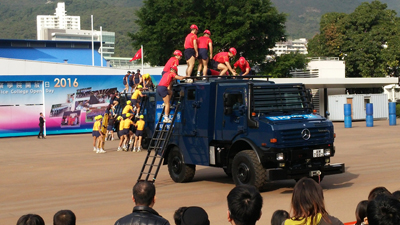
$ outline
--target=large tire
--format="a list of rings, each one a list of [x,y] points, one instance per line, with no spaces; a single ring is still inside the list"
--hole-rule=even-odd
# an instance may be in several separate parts
[[[241,185],[243,184],[252,185],[259,189],[265,184],[267,180],[266,171],[261,164],[258,159],[256,153],[252,150],[246,150],[240,152],[234,157],[232,165],[232,174],[233,180],[236,185]]]
[[[178,183],[188,182],[192,180],[195,174],[195,165],[192,165],[184,164],[182,155],[178,148],[176,147],[175,146],[169,154],[168,159],[168,168],[170,176],[172,180]]]

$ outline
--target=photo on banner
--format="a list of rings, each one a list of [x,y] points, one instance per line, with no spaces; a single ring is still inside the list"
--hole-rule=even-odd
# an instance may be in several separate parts
[[[65,111],[63,114],[61,122],[61,127],[79,127],[80,125],[80,119],[81,111]]]
[[[50,112],[49,117],[62,117],[64,112],[67,111],[71,111],[71,104],[69,103],[62,103],[58,104],[52,104]]]

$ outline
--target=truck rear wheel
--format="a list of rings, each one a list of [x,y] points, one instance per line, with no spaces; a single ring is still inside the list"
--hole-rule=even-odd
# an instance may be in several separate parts
[[[192,180],[195,174],[195,165],[192,165],[184,164],[182,155],[177,147],[174,147],[168,157],[168,168],[170,176],[174,182],[180,183],[187,182]]]
[[[236,185],[240,185],[245,184],[252,185],[259,189],[266,183],[266,171],[258,160],[256,153],[252,150],[246,150],[240,152],[234,157],[232,165],[232,174],[233,180]]]

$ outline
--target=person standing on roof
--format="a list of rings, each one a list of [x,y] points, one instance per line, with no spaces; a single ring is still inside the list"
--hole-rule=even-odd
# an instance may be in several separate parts
[[[123,83],[125,87],[123,91],[121,92],[125,92],[125,93],[129,91],[128,80],[131,73],[131,71],[127,71],[127,73],[124,77],[123,79]]]
[[[172,82],[174,79],[181,80],[185,78],[185,77],[177,75],[177,66],[172,66],[169,73],[164,74],[161,79],[156,89],[157,94],[162,97],[164,102],[165,110],[164,118],[163,122],[168,123],[172,122],[169,118],[170,106],[170,99],[172,95],[171,87]]]
[[[139,69],[137,69],[137,73],[133,75],[134,77],[134,81],[133,79],[134,86],[131,91],[132,93],[134,89],[135,88],[144,81],[142,81],[142,76]]]
[[[174,56],[169,59],[165,65],[162,72],[162,75],[164,75],[164,74],[169,72],[171,67],[173,66],[177,66],[179,65],[179,61],[182,57],[182,52],[179,50],[175,50],[173,54]]]
[[[185,58],[186,61],[188,66],[186,72],[186,76],[191,76],[195,63],[196,58],[198,57],[198,52],[197,37],[198,27],[194,24],[190,26],[191,31],[186,37],[184,46],[185,50],[184,52]]]
[[[207,74],[208,64],[209,59],[207,54],[208,48],[209,50],[209,55],[210,59],[212,59],[212,55],[213,49],[212,40],[210,39],[211,33],[209,30],[205,30],[204,32],[204,36],[198,38],[197,40],[198,44],[199,52],[198,60],[199,64],[197,72],[197,76],[200,76],[201,72],[204,76]],[[202,68],[203,66],[203,70],[202,72]]]
[[[238,61],[234,63],[234,69],[236,72],[236,68],[239,67],[241,70],[240,76],[252,75],[250,73],[251,69],[249,64],[247,60],[243,57],[240,57]]]
[[[237,75],[236,71],[233,70],[230,64],[229,59],[229,58],[233,58],[237,53],[236,49],[232,47],[229,50],[229,52],[221,52],[215,55],[212,61],[211,62],[212,69],[221,71],[220,72],[220,76],[225,75],[225,74],[228,70],[235,76]]]

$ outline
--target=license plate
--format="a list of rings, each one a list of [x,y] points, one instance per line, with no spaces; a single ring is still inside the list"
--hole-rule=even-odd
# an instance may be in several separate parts
[[[313,158],[323,157],[324,155],[324,149],[317,149],[313,150]]]

